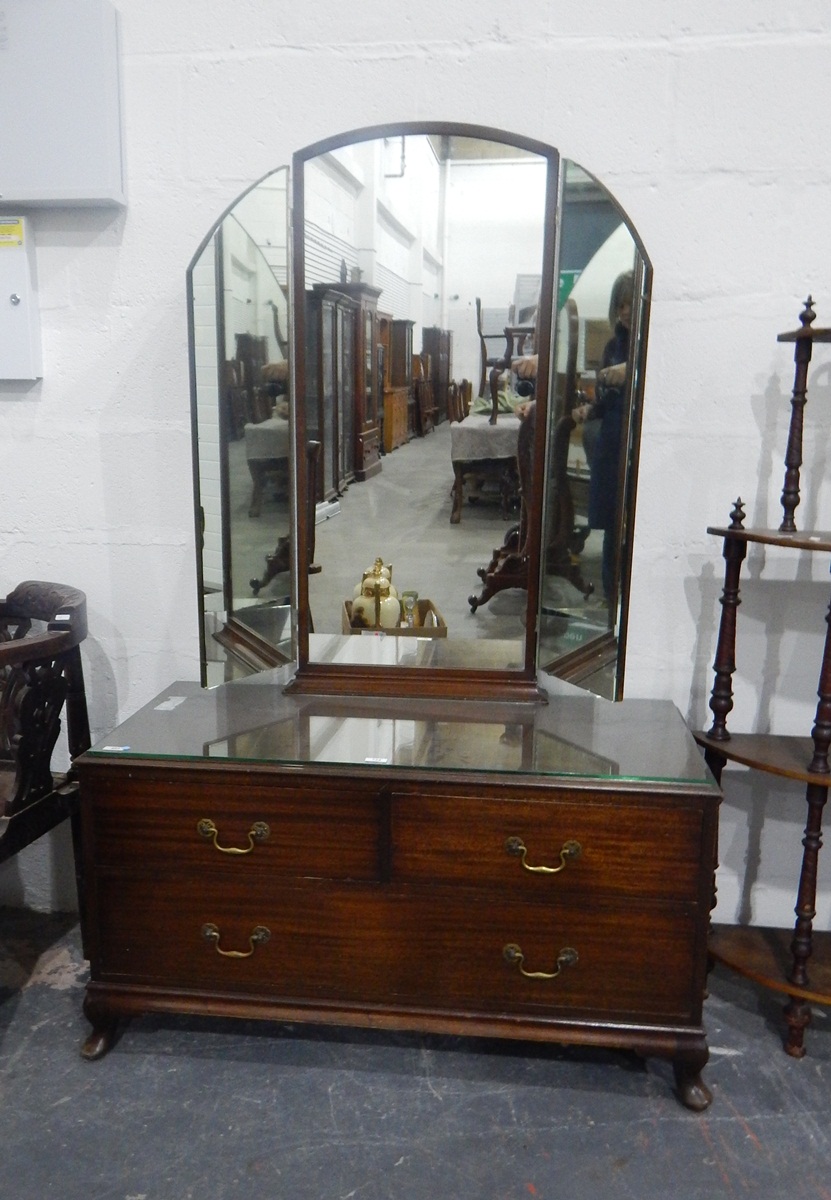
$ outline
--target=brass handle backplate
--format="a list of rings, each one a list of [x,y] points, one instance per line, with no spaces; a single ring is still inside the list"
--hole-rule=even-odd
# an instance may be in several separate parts
[[[220,932],[217,926],[212,923],[207,923],[202,926],[201,934],[208,942],[213,942],[217,953],[225,957],[234,958],[247,958],[254,954],[256,946],[265,944],[271,938],[270,930],[264,926],[255,926],[249,938],[249,950],[245,951],[229,950],[224,950],[219,946]]]
[[[204,818],[197,823],[197,830],[200,836],[213,842],[214,848],[223,853],[233,855],[245,855],[251,853],[256,843],[265,841],[269,837],[270,829],[266,822],[254,822],[248,834],[248,847],[242,848],[221,846],[218,841],[218,830],[214,822],[210,819]]]
[[[503,949],[503,956],[509,964],[516,964],[521,974],[529,979],[550,980],[557,978],[565,967],[574,966],[578,961],[578,954],[575,948],[565,947],[559,951],[556,962],[556,968],[553,972],[529,971],[524,968],[524,955],[520,947],[515,944],[507,944]]]
[[[560,873],[570,860],[578,858],[582,852],[582,846],[578,841],[571,839],[564,842],[559,855],[559,865],[553,867],[544,865],[531,866],[527,861],[527,849],[521,838],[513,836],[506,839],[505,848],[508,854],[521,858],[522,867],[532,873],[555,874]]]

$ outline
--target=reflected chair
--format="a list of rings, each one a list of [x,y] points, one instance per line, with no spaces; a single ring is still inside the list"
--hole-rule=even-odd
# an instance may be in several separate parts
[[[505,336],[504,331],[509,310],[483,310],[480,298],[476,297],[475,304],[477,332],[480,344],[480,375],[478,397],[485,397],[489,370],[502,363],[504,357],[503,348],[505,344]]]
[[[0,862],[9,858],[77,811],[78,786],[71,769],[65,774],[52,773],[51,758],[61,727],[61,715],[65,710],[69,753],[73,759],[90,747],[90,737],[80,647],[87,634],[85,593],[61,584],[30,580],[18,585],[0,604]]]

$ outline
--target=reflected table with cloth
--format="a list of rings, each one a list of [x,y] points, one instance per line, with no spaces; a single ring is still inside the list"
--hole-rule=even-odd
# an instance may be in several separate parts
[[[500,414],[496,424],[492,424],[488,415],[471,414],[461,422],[451,424],[451,458],[454,472],[453,501],[450,523],[456,524],[460,522],[464,491],[465,476],[486,470],[495,464],[504,470],[505,478],[512,481],[511,491],[515,491],[517,442],[521,419],[514,414]],[[505,501],[503,490],[503,506]]]

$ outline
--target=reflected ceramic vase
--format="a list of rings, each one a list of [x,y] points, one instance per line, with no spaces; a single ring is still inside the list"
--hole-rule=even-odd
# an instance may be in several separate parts
[[[401,617],[401,606],[397,595],[391,595],[391,586],[389,579],[375,575],[367,575],[363,582],[361,594],[353,600],[351,621],[352,627],[392,629],[399,625]]]

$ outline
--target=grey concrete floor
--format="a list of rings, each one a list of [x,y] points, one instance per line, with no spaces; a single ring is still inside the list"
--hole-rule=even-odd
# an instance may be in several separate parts
[[[81,1009],[86,974],[76,917],[0,908],[0,1095],[2,1099],[2,1195],[10,1200],[283,1200],[619,1200],[731,1198],[831,1199],[828,1093],[831,1076],[831,1021],[819,1010],[808,1036],[809,1057],[795,1062],[780,1050],[780,1001],[717,967],[706,1008],[711,1054],[706,1076],[715,1100],[705,1115],[688,1112],[673,1098],[669,1065],[620,1053],[271,1024],[157,1017],[132,1021],[104,1060],[87,1064],[78,1053],[87,1028]]]

